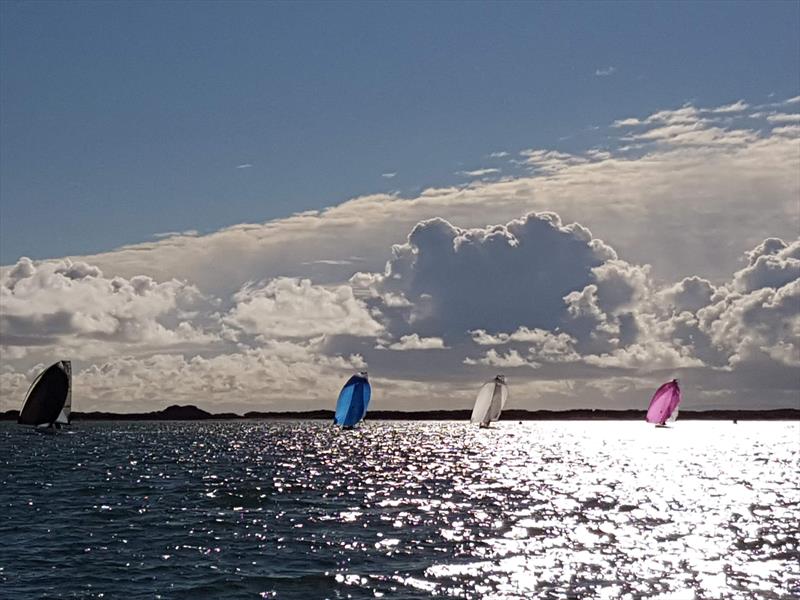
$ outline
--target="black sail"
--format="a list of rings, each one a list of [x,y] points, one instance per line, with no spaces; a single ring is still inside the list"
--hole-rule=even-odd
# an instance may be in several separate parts
[[[18,419],[18,424],[33,425],[51,424],[56,422],[70,394],[70,378],[69,374],[70,366],[69,361],[59,361],[46,369],[35,379],[29,390]]]

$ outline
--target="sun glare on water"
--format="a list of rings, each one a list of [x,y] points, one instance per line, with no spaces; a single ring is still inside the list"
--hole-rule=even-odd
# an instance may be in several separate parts
[[[321,422],[231,422],[82,425],[74,435],[59,437],[59,457],[46,452],[48,441],[3,426],[0,432],[11,451],[0,463],[0,535],[0,583],[12,595],[52,585],[63,591],[91,596],[122,585],[131,597],[156,593],[180,597],[201,593],[240,597],[307,597],[696,599],[787,598],[798,593],[798,423],[679,422],[662,430],[640,422],[500,422],[487,429],[451,422],[365,422],[353,431],[341,431]],[[81,564],[56,557],[80,553]],[[65,535],[48,535],[56,522]]]

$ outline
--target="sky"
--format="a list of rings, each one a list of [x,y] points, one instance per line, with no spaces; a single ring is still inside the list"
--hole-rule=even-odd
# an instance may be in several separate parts
[[[504,371],[515,408],[642,407],[661,380],[680,377],[689,409],[800,407],[800,242],[800,3],[93,3],[3,2],[0,10],[0,409],[17,408],[38,368],[63,357],[74,360],[76,408],[126,411],[158,408],[176,401],[219,411],[328,408],[351,371],[369,368],[377,408],[466,408],[483,380]]]

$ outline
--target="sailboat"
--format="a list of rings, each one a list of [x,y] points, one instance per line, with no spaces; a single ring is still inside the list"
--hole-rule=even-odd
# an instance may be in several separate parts
[[[500,415],[508,399],[508,388],[504,375],[497,375],[494,379],[484,384],[479,390],[471,417],[471,422],[478,424],[482,428],[488,427],[491,422],[499,420]]]
[[[371,387],[368,380],[368,375],[366,371],[362,371],[352,376],[344,385],[339,395],[336,406],[333,422],[345,429],[353,429],[355,425],[363,419],[366,414],[371,395]]]
[[[678,406],[681,400],[681,392],[677,378],[671,381],[663,384],[657,389],[650,402],[646,417],[646,422],[656,424],[657,427],[665,427],[668,421],[673,421],[677,418],[678,412]]]
[[[37,431],[52,433],[70,422],[72,398],[71,391],[72,384],[71,361],[60,361],[43,370],[35,379],[28,391],[21,411],[18,418],[18,424],[35,426]]]

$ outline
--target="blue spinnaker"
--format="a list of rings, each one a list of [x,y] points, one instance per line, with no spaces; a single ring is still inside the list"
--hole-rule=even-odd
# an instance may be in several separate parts
[[[340,425],[344,427],[352,427],[364,418],[369,404],[371,393],[371,388],[365,372],[354,376],[348,380],[340,392],[336,407],[334,418],[334,424]]]

